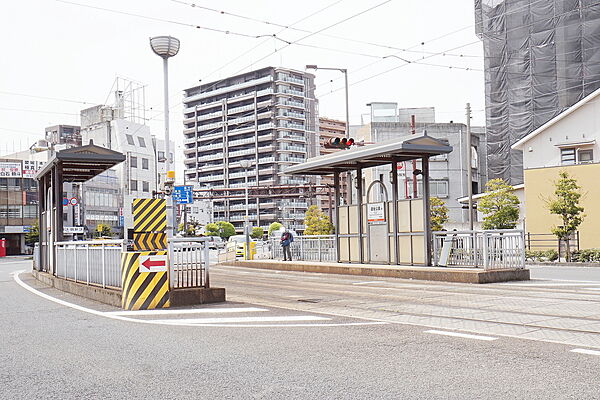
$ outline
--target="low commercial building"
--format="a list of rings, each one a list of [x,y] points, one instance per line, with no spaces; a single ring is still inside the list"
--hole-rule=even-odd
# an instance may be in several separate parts
[[[528,233],[539,235],[550,235],[552,227],[561,225],[561,219],[556,215],[550,214],[545,202],[553,196],[555,189],[554,182],[559,179],[559,173],[564,171],[577,180],[583,194],[580,204],[585,210],[585,219],[579,227],[579,249],[600,248],[600,186],[597,181],[600,173],[600,89],[598,89],[514,144],[511,148],[523,151],[523,157],[525,192],[525,226]]]

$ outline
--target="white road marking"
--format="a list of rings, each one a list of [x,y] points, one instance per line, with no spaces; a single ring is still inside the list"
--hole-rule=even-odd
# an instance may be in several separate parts
[[[19,275],[26,270],[20,270],[12,273],[15,282],[28,291],[45,299],[70,308],[98,316],[122,321],[145,324],[178,326],[197,327],[216,327],[265,328],[276,327],[280,328],[287,327],[329,327],[352,326],[377,325],[388,324],[384,321],[368,322],[346,323],[334,323],[330,324],[326,323],[314,324],[261,324],[245,325],[223,324],[194,324],[174,323],[175,320],[165,320],[162,322],[155,320],[146,320],[126,317],[119,315],[114,315],[109,312],[103,312],[91,309],[61,300],[39,291],[28,285],[20,279]]]
[[[197,314],[228,313],[257,312],[265,312],[269,310],[263,308],[251,307],[240,307],[236,308],[217,308],[195,309],[159,309],[147,310],[125,311],[104,312],[106,314],[110,315],[131,316],[141,316],[164,315],[191,314]]]
[[[464,333],[445,331],[433,330],[427,330],[426,333],[428,333],[448,336],[465,338],[472,339],[487,341],[491,341],[499,339],[495,337],[477,335],[467,334]]]
[[[587,349],[582,349],[579,348],[571,350],[571,352],[583,354],[593,355],[600,356],[600,351]]]
[[[160,323],[166,322],[171,322],[175,324],[210,324],[231,323],[254,322],[276,322],[299,321],[315,321],[332,320],[329,318],[316,316],[303,315],[299,316],[278,316],[256,317],[233,317],[211,318],[182,319],[176,320],[153,320]]]
[[[363,285],[377,283],[385,283],[385,281],[366,281],[364,282],[353,282],[352,285]]]
[[[600,287],[587,287],[589,288],[584,288],[582,289],[596,291],[600,291]]]

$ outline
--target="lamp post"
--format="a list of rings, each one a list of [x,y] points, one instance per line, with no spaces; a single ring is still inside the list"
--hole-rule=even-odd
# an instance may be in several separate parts
[[[348,76],[347,69],[343,68],[331,67],[320,67],[316,65],[306,65],[305,69],[322,70],[334,70],[342,72],[344,74],[345,86],[345,102],[346,122],[345,137],[348,138],[350,137],[349,126],[349,103]],[[348,200],[348,204],[352,203],[351,174],[352,173],[348,172],[347,193]]]
[[[168,36],[157,36],[150,38],[150,45],[154,53],[161,57],[163,60],[164,97],[165,146],[166,170],[168,176],[171,169],[170,145],[169,134],[169,105],[168,82],[168,58],[175,56],[178,52],[180,47],[180,41],[174,37]],[[167,236],[171,237],[174,233],[175,226],[173,218],[173,211],[172,196],[166,195],[167,211]]]
[[[250,252],[249,251],[249,242],[250,244],[249,235],[249,202],[248,179],[248,169],[252,166],[252,162],[249,160],[240,160],[240,166],[244,169],[245,173],[245,219],[244,228],[245,240],[246,244],[245,251],[246,260],[248,260]]]

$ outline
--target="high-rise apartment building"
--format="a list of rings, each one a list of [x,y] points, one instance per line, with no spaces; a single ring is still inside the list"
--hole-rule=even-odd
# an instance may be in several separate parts
[[[342,121],[323,117],[319,117],[319,131],[320,155],[330,154],[341,149],[327,148],[324,146],[327,141],[337,138],[342,138],[346,136],[346,123]],[[332,219],[334,207],[334,197],[329,195],[332,194],[328,191],[327,195],[320,194],[318,197],[319,205],[323,212]],[[321,176],[319,183],[322,186],[330,186],[332,191],[334,182],[333,176]],[[346,191],[347,179],[340,179],[340,193],[343,198],[346,199],[347,195]]]
[[[317,126],[318,122],[314,93],[314,76],[305,72],[282,68],[269,67],[186,89],[184,93],[184,162],[187,182],[195,182],[204,188],[216,189],[215,193],[222,194],[213,203],[214,220],[225,220],[231,222],[238,231],[242,230],[245,218],[246,206],[243,189],[247,178],[249,187],[265,189],[271,187],[286,187],[285,195],[279,190],[270,195],[252,197],[249,202],[249,224],[266,228],[272,222],[277,221],[292,229],[301,230],[305,211],[309,203],[314,203],[315,199],[302,198],[303,187],[309,183],[309,178],[290,177],[278,175],[288,166],[303,162],[308,158],[318,154]]]
[[[522,183],[523,172],[522,153],[511,149],[511,145],[572,105],[600,87],[600,22],[600,3],[592,0],[475,0],[476,32],[483,42],[485,58],[486,127],[487,133],[489,178],[503,178],[513,184]]]

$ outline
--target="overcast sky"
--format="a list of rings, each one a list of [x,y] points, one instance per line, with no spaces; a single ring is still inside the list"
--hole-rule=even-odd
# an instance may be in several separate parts
[[[26,148],[37,139],[43,137],[44,127],[57,124],[79,124],[79,110],[106,102],[116,76],[121,76],[146,84],[146,115],[153,134],[163,136],[162,75],[161,59],[150,50],[148,38],[157,35],[173,35],[181,40],[181,52],[170,60],[171,135],[179,147],[182,143],[181,106],[182,89],[265,66],[281,66],[303,70],[306,63],[349,69],[350,124],[360,124],[362,114],[368,114],[367,102],[392,101],[403,107],[435,106],[437,122],[465,121],[465,102],[472,104],[474,125],[484,125],[484,93],[482,45],[475,34],[473,0],[309,0],[301,1],[279,0],[181,0],[75,0],[71,1],[29,0],[3,2],[0,27],[4,41],[0,47],[0,154]],[[316,84],[321,116],[344,119],[344,95],[342,74],[335,71],[316,71]],[[213,8],[225,14],[190,6],[194,1],[197,6]],[[226,34],[195,26],[231,32]]]

